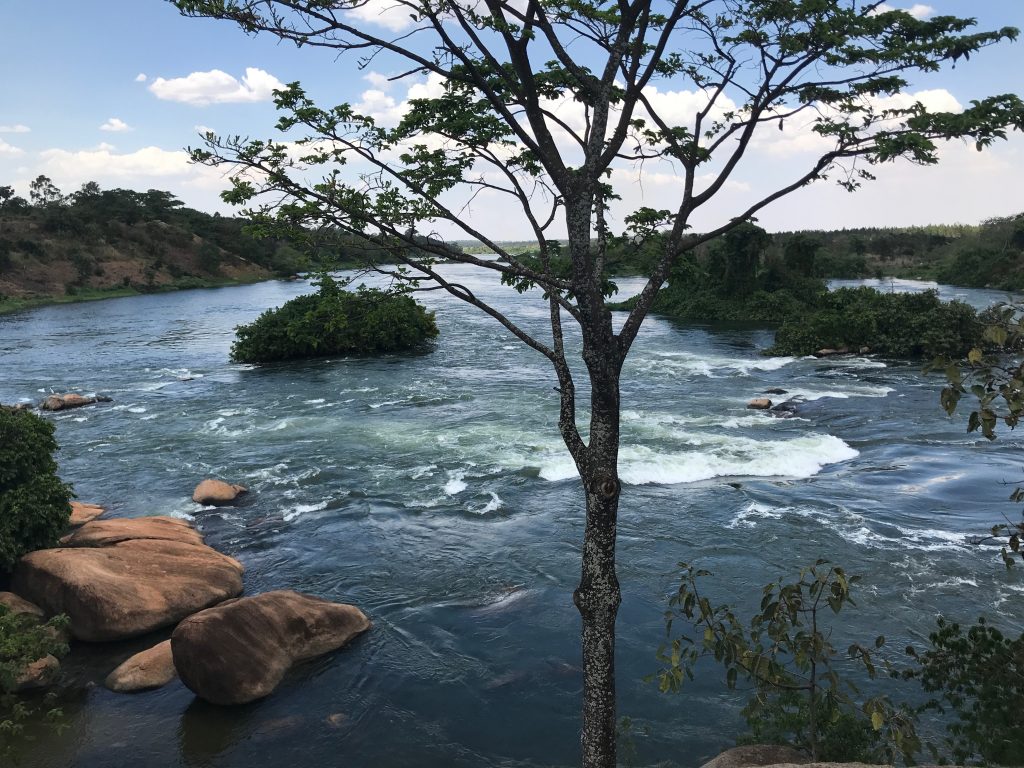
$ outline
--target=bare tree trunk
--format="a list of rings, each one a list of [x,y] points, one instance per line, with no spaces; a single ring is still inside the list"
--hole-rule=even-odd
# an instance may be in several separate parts
[[[606,480],[588,481],[587,500],[587,521],[582,562],[582,580],[574,595],[574,601],[582,616],[582,648],[584,683],[583,696],[582,768],[615,768],[616,757],[615,623],[621,597],[615,570],[615,538],[618,497],[617,483],[612,486],[601,486]],[[613,487],[615,492],[610,495],[603,492]]]
[[[584,352],[590,370],[592,386],[592,413],[589,444],[585,461],[580,468],[586,495],[586,525],[583,549],[581,582],[574,594],[574,601],[582,617],[583,693],[582,768],[614,768],[616,762],[615,623],[621,598],[615,563],[617,513],[620,493],[617,465],[619,438],[619,389],[617,356],[605,346],[597,361]]]

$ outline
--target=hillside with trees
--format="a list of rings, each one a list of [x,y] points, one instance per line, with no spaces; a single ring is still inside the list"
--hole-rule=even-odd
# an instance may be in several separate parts
[[[11,186],[0,186],[0,311],[55,300],[107,297],[135,293],[221,285],[267,279],[312,269],[334,269],[368,262],[394,262],[393,255],[372,240],[326,230],[310,230],[306,239],[288,241],[254,231],[246,219],[206,213],[187,207],[170,192],[157,190],[101,189],[96,182],[87,182],[77,191],[65,195],[48,177],[38,176],[30,185],[29,200],[16,195]]]

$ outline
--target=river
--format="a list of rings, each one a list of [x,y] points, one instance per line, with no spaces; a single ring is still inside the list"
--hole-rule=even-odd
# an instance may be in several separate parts
[[[111,647],[79,647],[67,665],[66,729],[59,737],[46,730],[21,755],[25,766],[92,768],[303,764],[430,768],[573,765],[577,760],[580,699],[579,619],[570,597],[578,579],[583,521],[579,483],[558,434],[556,384],[548,363],[475,309],[432,291],[420,299],[436,312],[441,336],[429,353],[372,360],[341,359],[257,368],[228,362],[234,327],[310,288],[304,283],[270,283],[56,306],[0,317],[0,402],[36,401],[49,391],[105,392],[115,402],[55,415],[61,473],[84,501],[102,503],[118,516],[173,515],[194,520],[211,545],[244,563],[247,594],[288,587],[359,605],[376,625],[348,648],[295,669],[271,697],[243,708],[221,709],[201,704],[178,681],[156,692],[126,697],[96,685],[124,656],[167,635]],[[1007,432],[991,443],[965,432],[966,414],[949,419],[937,405],[941,377],[922,375],[918,364],[859,357],[823,360],[763,357],[770,331],[689,327],[650,317],[627,363],[623,378],[622,503],[618,550],[623,599],[618,626],[619,713],[632,717],[637,763],[693,767],[728,746],[741,731],[744,694],[725,690],[722,672],[710,666],[683,695],[663,696],[649,682],[679,561],[695,562],[715,573],[709,591],[747,607],[759,600],[761,585],[824,556],[863,576],[857,605],[839,616],[835,644],[887,635],[894,652],[926,635],[938,614],[969,621],[984,613],[1012,632],[1024,628],[1024,568],[1008,574],[993,547],[971,546],[969,539],[1020,510],[1006,499],[1021,476],[1021,435]],[[543,301],[496,286],[468,267],[448,266],[445,272],[540,334],[547,316]],[[243,483],[252,491],[237,508],[202,508],[189,500],[194,484],[207,475]],[[801,397],[798,418],[777,419],[745,409],[747,400],[775,386]],[[1002,294],[944,287],[942,292],[984,307]],[[921,289],[921,285],[884,283],[883,289]]]

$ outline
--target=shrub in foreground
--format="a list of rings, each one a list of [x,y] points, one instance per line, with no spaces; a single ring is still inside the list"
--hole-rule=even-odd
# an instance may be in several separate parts
[[[0,407],[0,571],[10,571],[20,556],[37,549],[54,546],[69,523],[71,488],[58,478],[53,453],[57,448],[52,423],[29,412]]]
[[[237,362],[258,363],[336,355],[359,355],[382,354],[408,350],[438,335],[433,314],[407,296],[387,293],[379,290],[362,288],[354,292],[345,291],[327,275],[319,279],[317,293],[296,297],[278,308],[266,311],[254,323],[237,327],[237,339],[231,349],[231,359]]]

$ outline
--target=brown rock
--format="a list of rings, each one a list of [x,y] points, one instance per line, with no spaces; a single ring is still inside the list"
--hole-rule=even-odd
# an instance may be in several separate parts
[[[786,746],[762,744],[735,747],[727,750],[703,765],[701,768],[752,768],[760,766],[783,764],[806,764],[811,761],[807,756],[791,747]]]
[[[66,546],[32,552],[21,559],[15,569],[11,588],[39,605],[47,615],[68,614],[71,634],[81,641],[104,641],[128,638],[174,624],[189,615],[241,593],[243,568],[239,562],[204,545],[192,527],[171,518],[141,518],[133,520],[93,521],[67,537]]]
[[[769,398],[755,398],[748,402],[747,408],[751,409],[766,410],[771,408],[773,403]]]
[[[171,517],[155,516],[139,518],[119,518],[94,521],[86,524],[60,539],[60,546],[65,547],[104,547],[125,541],[146,539],[151,540],[174,541],[200,546],[204,544],[201,535],[185,520]]]
[[[273,691],[293,664],[333,651],[372,626],[360,609],[291,591],[276,591],[255,596],[232,600],[189,617],[178,625],[171,637],[174,664],[183,682],[199,697],[216,704],[229,705],[246,703],[266,696]]]
[[[92,521],[99,517],[105,512],[105,508],[95,504],[72,501],[71,508],[70,526],[76,527]]]
[[[248,491],[243,485],[229,484],[223,481],[214,479],[205,479],[195,488],[192,499],[199,504],[220,506],[232,503],[239,495]]]
[[[109,402],[111,398],[100,396],[85,396],[73,393],[56,394],[46,397],[40,404],[39,409],[49,411],[58,411],[75,408],[100,402]]]
[[[164,686],[176,677],[171,651],[170,640],[166,640],[149,649],[133,655],[109,674],[105,681],[105,686],[112,691],[125,693],[149,690]]]
[[[53,683],[60,671],[60,664],[57,658],[51,655],[47,655],[27,665],[17,678],[14,685],[14,692],[23,692],[47,687]]]
[[[45,618],[45,614],[41,608],[11,592],[0,592],[0,605],[7,609],[8,612],[14,615],[27,615],[32,616],[41,621]]]
[[[823,348],[814,353],[814,356],[819,357],[824,357],[833,356],[839,354],[839,350],[834,349],[830,348]]]

